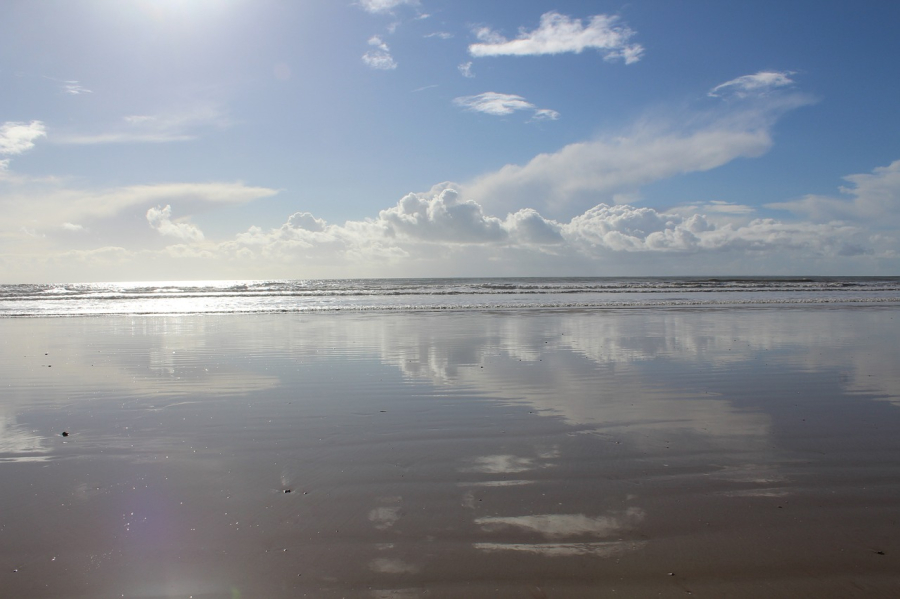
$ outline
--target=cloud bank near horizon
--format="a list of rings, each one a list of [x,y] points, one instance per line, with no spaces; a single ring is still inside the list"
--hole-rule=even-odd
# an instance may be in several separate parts
[[[753,208],[721,203],[677,208],[667,211],[629,205],[598,204],[568,220],[549,219],[533,208],[521,208],[502,217],[492,216],[454,184],[444,183],[427,192],[407,194],[394,205],[379,211],[375,217],[333,225],[304,211],[291,214],[281,226],[266,230],[255,225],[225,241],[209,239],[197,226],[184,220],[173,220],[171,205],[149,207],[145,225],[178,243],[154,250],[107,247],[25,256],[4,255],[0,260],[7,271],[38,260],[46,271],[89,265],[126,271],[136,264],[158,265],[161,272],[175,262],[218,276],[233,276],[236,269],[279,277],[302,276],[458,276],[464,271],[471,275],[522,274],[514,269],[525,264],[544,270],[532,274],[623,274],[622,267],[647,271],[664,263],[669,270],[690,255],[695,264],[713,267],[732,263],[736,258],[750,256],[763,268],[781,264],[835,265],[898,259],[893,235],[876,233],[855,223],[869,218],[870,207],[887,197],[900,198],[900,159],[886,167],[878,167],[870,173],[846,177],[857,186],[845,191],[851,198],[814,198],[845,217],[841,220],[829,219],[830,213],[800,221],[760,217]],[[51,241],[54,235],[74,234],[59,227],[42,234]],[[784,209],[800,210],[812,200],[808,198],[797,204],[786,203]],[[895,201],[891,217],[900,217]]]

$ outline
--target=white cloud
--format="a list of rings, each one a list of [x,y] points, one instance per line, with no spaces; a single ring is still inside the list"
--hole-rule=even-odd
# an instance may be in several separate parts
[[[774,252],[780,250],[801,250],[817,256],[850,255],[866,252],[857,242],[862,233],[860,229],[838,223],[820,224],[783,222],[772,219],[756,219],[738,227],[730,223],[722,225],[715,224],[702,214],[684,216],[625,205],[611,206],[600,204],[573,219],[561,229],[566,240],[590,253],[606,250],[617,252],[642,252],[675,253],[710,251]]]
[[[852,268],[858,269],[890,268],[897,265],[897,240],[888,235],[873,237],[867,229],[836,222],[825,223],[793,222],[694,212],[687,210],[664,212],[645,207],[599,204],[563,223],[549,219],[532,209],[521,209],[501,219],[486,213],[479,203],[462,199],[453,184],[440,184],[429,192],[409,194],[373,218],[331,225],[307,212],[296,212],[280,227],[267,230],[254,226],[224,242],[202,241],[202,232],[186,221],[173,221],[170,205],[148,209],[146,219],[159,233],[185,242],[157,250],[115,248],[96,252],[67,252],[38,258],[4,252],[0,261],[11,266],[10,272],[27,276],[26,263],[37,272],[63,273],[88,272],[88,267],[114,264],[124,276],[136,276],[140,268],[181,269],[181,276],[233,277],[262,276],[448,276],[564,274],[646,274],[675,271],[699,274],[724,267],[735,273],[772,272]],[[31,247],[46,247],[48,240],[21,234]]]
[[[518,110],[535,109],[534,105],[526,101],[522,96],[492,92],[487,92],[473,96],[456,97],[453,101],[456,105],[472,111],[481,112],[492,115],[503,116],[511,114]]]
[[[549,109],[537,109],[531,119],[536,121],[543,120],[557,120],[560,118],[560,114],[556,111]]]
[[[453,100],[454,104],[467,110],[498,116],[505,116],[521,110],[534,110],[533,120],[555,120],[559,118],[559,113],[549,109],[537,109],[535,105],[525,100],[522,96],[492,92],[486,92],[473,96],[458,97]]]
[[[505,239],[507,234],[498,218],[485,217],[480,206],[473,202],[460,202],[457,191],[453,189],[445,189],[441,193],[430,198],[424,198],[414,194],[409,194],[400,200],[397,205],[379,213],[378,222],[386,225],[389,234],[405,236],[410,238],[449,243],[494,242]]]
[[[850,198],[831,197],[818,195],[808,195],[798,200],[766,204],[768,208],[786,210],[820,222],[841,219],[855,222],[864,221],[870,226],[897,226],[900,222],[900,159],[887,166],[874,168],[871,174],[854,174],[843,178],[853,185],[840,187],[840,191]]]
[[[369,51],[361,57],[363,62],[370,67],[377,70],[392,70],[397,68],[397,64],[394,60],[390,53],[389,48],[379,36],[374,36],[368,40],[369,45],[374,46],[374,49]]]
[[[617,24],[618,16],[598,15],[591,17],[586,27],[580,19],[574,19],[556,12],[549,12],[541,15],[540,26],[532,31],[521,30],[519,37],[513,40],[508,40],[497,32],[485,27],[476,29],[475,33],[480,42],[469,46],[470,55],[477,57],[509,55],[524,56],[567,53],[579,53],[586,49],[594,49],[605,51],[604,58],[608,60],[623,59],[627,65],[639,61],[643,51],[642,45],[628,43],[635,32],[626,26]]]
[[[70,95],[78,95],[88,93],[93,93],[92,90],[88,89],[81,85],[79,81],[75,80],[63,80],[43,75],[41,77],[59,84],[61,84],[63,93]]]
[[[486,44],[497,45],[505,43],[508,41],[505,37],[487,27],[482,26],[473,29],[473,34],[481,41]]]
[[[753,95],[762,95],[774,89],[791,85],[795,82],[789,76],[795,73],[788,71],[782,72],[762,71],[752,75],[746,75],[721,84],[713,88],[707,95],[714,97],[732,97],[743,98]]]
[[[125,116],[117,123],[110,126],[108,131],[100,133],[91,133],[63,132],[50,138],[56,143],[82,145],[117,143],[160,143],[190,141],[198,138],[203,131],[213,128],[221,129],[230,126],[231,121],[220,108],[210,105],[198,105],[178,110],[157,114]]]
[[[0,125],[0,156],[5,156],[18,155],[33,148],[35,140],[46,136],[46,129],[44,125],[41,121],[31,121],[30,123],[16,122],[6,122]],[[1,161],[2,165],[0,168],[5,168],[8,164],[8,159]]]
[[[64,84],[64,89],[66,94],[73,95],[78,95],[86,93],[93,93],[92,90],[86,88],[80,85],[79,81],[65,81]]]
[[[472,70],[472,64],[474,64],[470,61],[465,63],[461,63],[457,68],[462,75],[467,78],[474,78],[475,76]]]
[[[454,37],[452,33],[446,32],[434,32],[423,36],[426,38],[433,38],[435,37],[444,40],[451,39]]]
[[[416,7],[420,5],[419,0],[359,0],[359,5],[366,11],[373,14],[379,14],[388,13],[398,6],[405,5]]]
[[[529,207],[508,215],[502,226],[508,232],[510,239],[517,244],[526,245],[557,245],[564,241],[561,233],[562,227],[559,223],[544,218],[536,211]]]
[[[163,236],[169,236],[185,240],[194,241],[201,241],[204,237],[202,231],[194,225],[186,222],[172,222],[171,217],[171,206],[167,204],[164,208],[158,207],[149,209],[146,214],[147,220],[151,227],[155,229]]]
[[[630,137],[571,144],[554,153],[539,155],[523,166],[509,165],[479,178],[464,188],[465,196],[495,210],[508,210],[515,206],[530,206],[554,217],[573,214],[600,201],[611,201],[616,194],[632,191],[648,183],[684,173],[710,170],[740,157],[758,156],[770,148],[771,140],[767,130],[735,130],[716,126],[686,134],[649,135],[643,132]]]
[[[735,220],[732,213],[721,219],[694,212],[682,214],[626,205],[600,204],[564,223],[545,218],[533,209],[521,209],[502,219],[486,214],[479,203],[461,198],[453,184],[440,184],[427,193],[411,193],[373,219],[330,225],[308,213],[294,213],[282,227],[267,232],[255,226],[219,247],[237,256],[244,247],[253,255],[289,263],[302,257],[307,260],[326,260],[346,266],[350,257],[374,266],[382,258],[407,267],[420,260],[445,265],[461,254],[487,264],[512,251],[527,263],[527,255],[544,256],[562,266],[577,258],[593,260],[631,254],[663,255],[707,254],[758,255],[781,259],[792,252],[798,257],[842,257],[874,254],[862,229],[841,223],[792,223],[771,219]]]
[[[66,222],[61,225],[62,229],[67,231],[74,232],[80,232],[86,230],[82,225]]]

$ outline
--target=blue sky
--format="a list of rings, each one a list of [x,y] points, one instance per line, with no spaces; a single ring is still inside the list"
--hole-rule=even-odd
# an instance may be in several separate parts
[[[900,263],[900,39],[895,33],[900,4],[888,2],[629,2],[401,0],[208,0],[8,1],[0,9],[0,282],[281,277],[746,274],[897,274]]]

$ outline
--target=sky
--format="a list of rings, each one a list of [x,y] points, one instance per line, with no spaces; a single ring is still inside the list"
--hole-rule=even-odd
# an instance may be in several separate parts
[[[900,2],[798,1],[793,2],[494,0],[4,0],[0,5],[0,283],[162,280],[380,277],[738,275],[900,275]]]

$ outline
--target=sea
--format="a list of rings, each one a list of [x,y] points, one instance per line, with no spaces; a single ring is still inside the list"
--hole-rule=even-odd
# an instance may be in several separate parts
[[[298,313],[353,311],[408,311],[626,308],[696,306],[734,306],[812,304],[871,304],[900,303],[900,277],[842,277],[800,276],[792,277],[614,277],[365,279],[187,281],[51,284],[0,284],[0,317],[56,317],[118,315]]]

